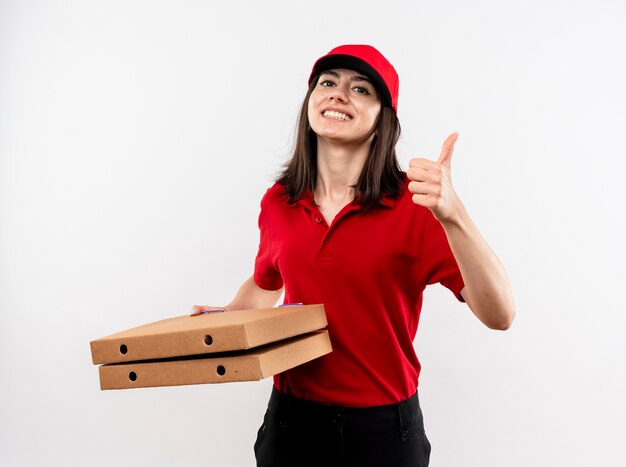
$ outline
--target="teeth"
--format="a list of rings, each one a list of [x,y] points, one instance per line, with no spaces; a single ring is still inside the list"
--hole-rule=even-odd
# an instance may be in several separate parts
[[[351,117],[345,114],[339,112],[333,111],[327,110],[329,111],[325,111],[323,115],[326,117],[347,121],[351,120]]]

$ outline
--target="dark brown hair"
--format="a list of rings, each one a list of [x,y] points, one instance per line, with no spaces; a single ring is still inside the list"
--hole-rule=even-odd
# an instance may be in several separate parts
[[[403,176],[397,160],[395,148],[401,133],[400,123],[394,111],[391,107],[383,105],[376,125],[375,135],[370,147],[369,153],[355,187],[354,201],[361,205],[365,210],[378,204],[384,194],[393,198],[399,195],[403,181]],[[302,105],[297,123],[294,148],[292,157],[284,166],[283,170],[277,178],[278,183],[285,186],[289,203],[294,203],[302,198],[307,189],[314,190],[317,174],[317,141],[316,136],[310,126],[308,116],[308,104],[310,96],[318,82],[317,76],[312,79]]]

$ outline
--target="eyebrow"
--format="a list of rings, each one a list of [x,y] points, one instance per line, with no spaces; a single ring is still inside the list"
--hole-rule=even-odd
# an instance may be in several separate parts
[[[350,81],[354,82],[355,81],[363,81],[372,84],[371,80],[367,77],[363,75],[355,75],[350,78]],[[333,70],[329,70],[322,72],[320,76],[325,75],[323,74],[328,74],[338,78],[340,77],[339,73]]]

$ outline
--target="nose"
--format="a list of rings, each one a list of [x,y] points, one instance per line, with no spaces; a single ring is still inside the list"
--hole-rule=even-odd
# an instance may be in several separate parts
[[[332,88],[332,92],[330,93],[329,98],[338,101],[342,102],[346,102],[347,100],[347,93],[343,86],[336,86]]]

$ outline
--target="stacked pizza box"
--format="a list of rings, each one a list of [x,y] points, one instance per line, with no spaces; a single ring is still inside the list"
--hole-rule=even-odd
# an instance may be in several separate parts
[[[327,322],[323,305],[304,305],[222,312],[212,312],[196,316],[185,315],[154,322],[120,332],[90,342],[93,364],[100,364],[99,371],[101,389],[118,389],[260,380],[323,356],[332,350],[326,326]]]

